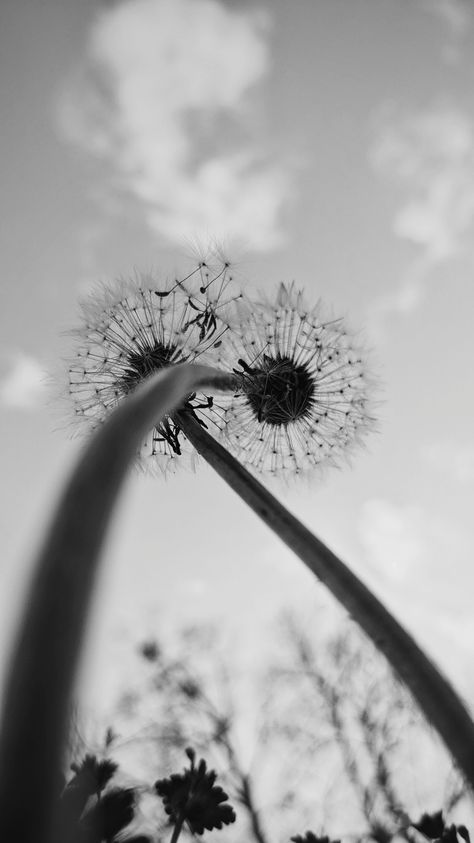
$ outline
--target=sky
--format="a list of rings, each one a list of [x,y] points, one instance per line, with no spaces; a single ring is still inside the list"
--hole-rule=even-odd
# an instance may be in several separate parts
[[[471,384],[474,248],[474,7],[466,0],[312,0],[235,3],[231,0],[125,0],[117,2],[46,0],[40,4],[6,1],[0,13],[0,157],[2,173],[0,242],[3,265],[0,348],[0,526],[2,537],[0,632],[5,658],[36,547],[81,446],[47,378],[60,378],[72,344],[66,332],[78,324],[78,301],[96,283],[151,270],[160,279],[189,262],[190,243],[216,238],[235,245],[238,282],[246,289],[271,293],[281,281],[298,283],[314,303],[320,298],[365,336],[380,383],[378,430],[346,468],[272,490],[385,601],[453,681],[471,706],[474,702],[472,592],[473,586],[474,397]],[[135,643],[196,621],[213,620],[257,662],[272,639],[274,619],[282,609],[341,615],[322,587],[205,464],[194,473],[186,470],[167,480],[131,474],[122,493],[104,556],[83,663],[81,688],[87,704],[107,707],[132,678]]]

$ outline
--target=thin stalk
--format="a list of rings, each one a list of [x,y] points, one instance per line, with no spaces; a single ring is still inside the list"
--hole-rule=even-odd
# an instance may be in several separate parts
[[[179,837],[181,832],[184,821],[184,814],[178,818],[175,824],[169,843],[177,843]]]
[[[161,371],[152,376],[123,401],[88,442],[64,489],[38,559],[12,654],[3,707],[0,736],[0,840],[28,843],[56,843],[57,835],[52,830],[69,715],[71,693],[74,681],[101,549],[122,482],[144,435],[163,418],[180,406],[189,394],[199,388],[234,389],[234,378],[208,367],[184,364]]]
[[[396,620],[381,602],[335,554],[300,522],[258,481],[193,419],[178,413],[179,422],[184,432],[195,448],[213,468],[272,531],[290,548],[331,592],[384,655],[411,692],[427,718],[438,732],[470,787],[474,789],[474,724],[467,709],[449,682],[420,648],[413,638]]]
[[[249,814],[251,826],[255,840],[259,843],[267,843],[267,839],[260,822],[259,813],[255,806],[252,786],[249,776],[241,773],[241,780],[240,801],[246,808]]]

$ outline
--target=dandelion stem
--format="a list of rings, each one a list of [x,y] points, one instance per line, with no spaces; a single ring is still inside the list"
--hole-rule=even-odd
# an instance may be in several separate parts
[[[198,388],[234,389],[234,377],[204,366],[184,364],[163,370],[149,378],[123,401],[90,439],[64,490],[38,557],[11,659],[3,706],[0,736],[0,840],[17,840],[23,843],[56,843],[57,836],[52,833],[64,744],[68,726],[70,699],[102,545],[120,488],[142,438],[154,423],[167,416]]]
[[[474,789],[474,724],[467,709],[449,682],[420,648],[412,637],[397,621],[379,600],[335,554],[300,522],[222,446],[213,439],[195,420],[184,414],[178,414],[180,426],[195,448],[242,499],[290,548],[326,586],[389,661],[392,667],[408,687],[427,718],[437,730],[470,786]]]

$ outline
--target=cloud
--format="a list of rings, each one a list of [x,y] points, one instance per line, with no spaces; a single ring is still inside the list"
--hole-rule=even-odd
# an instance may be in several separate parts
[[[453,108],[439,107],[416,114],[398,115],[391,110],[379,119],[375,139],[370,152],[371,163],[376,172],[402,190],[407,195],[393,218],[393,232],[395,236],[408,241],[418,248],[418,253],[396,290],[374,302],[374,315],[379,323],[392,312],[407,313],[414,311],[424,298],[426,284],[434,270],[443,263],[467,253],[471,246],[474,218],[474,128],[472,120],[465,112]]]
[[[13,409],[33,409],[39,405],[46,386],[46,372],[37,360],[21,352],[10,356],[6,370],[0,380],[0,402],[3,406]]]
[[[393,230],[396,236],[409,240],[425,249],[434,264],[457,253],[474,219],[474,135],[472,121],[464,112],[448,108],[431,110],[420,114],[391,119],[380,127],[371,154],[372,163],[377,171],[397,182],[410,193],[407,199],[394,218]]]
[[[288,182],[284,167],[271,163],[271,153],[262,135],[257,92],[269,68],[268,16],[254,8],[233,9],[213,0],[135,0],[114,5],[98,14],[89,36],[87,61],[80,77],[68,85],[59,105],[59,122],[65,136],[96,155],[110,159],[123,184],[143,203],[150,228],[172,240],[182,242],[185,236],[244,239],[249,248],[265,249],[277,245],[281,236],[278,219]]]
[[[428,14],[437,19],[441,24],[448,37],[443,43],[442,50],[442,56],[445,62],[452,65],[458,63],[461,57],[465,38],[470,29],[472,22],[472,8],[469,0],[418,0],[420,7]]]
[[[461,37],[467,30],[470,26],[472,15],[468,2],[465,0],[421,0],[421,5],[425,11],[439,18],[448,28],[451,34],[457,38]]]
[[[436,470],[457,483],[463,484],[468,484],[474,482],[474,443],[466,443],[464,444],[446,441],[427,444],[422,449],[421,456],[425,463]]]

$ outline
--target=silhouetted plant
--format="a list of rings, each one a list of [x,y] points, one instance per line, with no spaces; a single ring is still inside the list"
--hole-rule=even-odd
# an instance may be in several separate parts
[[[228,797],[221,787],[215,784],[217,775],[213,770],[208,771],[206,761],[202,758],[195,767],[195,753],[193,749],[187,748],[186,753],[190,761],[190,767],[181,774],[173,774],[169,778],[158,780],[155,784],[156,793],[163,801],[165,810],[174,826],[172,838],[172,843],[177,840],[184,822],[194,834],[203,834],[205,830],[221,829],[225,825],[235,822],[236,817],[233,808],[227,803]]]
[[[342,843],[338,840],[331,841],[329,837],[325,836],[316,836],[312,831],[308,831],[303,835],[296,835],[290,838],[293,843]]]
[[[437,839],[441,837],[445,829],[445,825],[442,811],[438,811],[438,812],[431,814],[424,813],[417,823],[412,823],[413,827],[416,829],[426,837],[430,839]]]
[[[466,826],[451,824],[446,826],[442,810],[431,814],[427,813],[423,814],[419,821],[411,825],[427,839],[441,843],[461,843],[460,839],[466,843],[470,843],[470,836]]]
[[[221,776],[233,802],[240,808],[247,825],[247,837],[252,836],[257,843],[267,843],[268,839],[257,803],[255,792],[255,778],[243,762],[237,747],[235,731],[238,703],[231,690],[229,677],[223,663],[217,656],[211,642],[216,640],[216,631],[210,627],[193,627],[183,631],[183,646],[188,656],[181,653],[171,656],[162,644],[151,640],[140,646],[139,653],[150,666],[147,670],[148,678],[146,687],[134,686],[132,699],[126,691],[124,697],[127,722],[143,722],[144,708],[153,711],[153,721],[145,724],[135,734],[138,739],[135,745],[138,757],[143,765],[166,761],[167,766],[175,764],[176,755],[192,741],[199,751],[211,754],[212,759],[223,761],[225,766]],[[204,677],[197,667],[205,653],[213,666]],[[154,650],[160,655],[151,661],[143,654]],[[156,754],[151,754],[149,748],[156,744]],[[119,703],[119,715],[123,708],[123,703]]]
[[[322,812],[327,830],[340,835],[347,828],[358,828],[365,839],[386,843],[396,834],[408,840],[409,813],[425,804],[420,800],[436,797],[448,812],[467,794],[465,782],[451,770],[448,759],[417,712],[408,693],[353,625],[346,623],[342,631],[328,636],[296,619],[286,618],[281,630],[281,643],[269,663],[253,701],[259,724],[253,736],[252,763],[244,760],[239,745],[243,724],[239,713],[241,694],[257,687],[251,677],[240,693],[229,677],[229,654],[220,652],[217,629],[194,627],[183,631],[182,645],[171,649],[151,639],[138,648],[147,665],[143,684],[134,684],[133,699],[127,694],[126,721],[138,739],[134,749],[143,767],[166,760],[168,767],[191,741],[215,763],[222,764],[222,782],[244,823],[242,837],[264,843],[292,825],[296,816],[308,818]],[[406,782],[407,767],[420,796],[415,801]],[[436,782],[424,783],[432,763],[437,771]],[[343,804],[345,823],[338,819]],[[148,652],[160,654],[150,661]]]
[[[115,843],[119,840],[123,843],[149,843],[148,838],[123,835],[124,830],[131,824],[135,817],[136,795],[134,789],[116,787],[105,790],[117,771],[118,765],[109,759],[98,761],[94,755],[87,755],[81,763],[71,765],[74,775],[65,786],[60,796],[57,817],[59,825],[58,835],[70,843]]]
[[[108,758],[100,760],[94,755],[86,754],[82,760],[71,764],[73,775],[63,787],[59,800],[59,834],[65,843],[161,843],[164,827],[160,821],[147,819],[147,833],[126,830],[137,820],[136,812],[139,792],[154,794],[167,815],[168,826],[172,826],[171,843],[176,843],[184,827],[194,836],[220,829],[236,822],[236,813],[228,802],[229,796],[217,782],[217,772],[209,769],[204,757],[197,762],[195,750],[188,747],[185,751],[190,763],[181,773],[174,773],[156,781],[152,788],[144,784],[138,788],[110,786],[118,770],[118,763]],[[357,835],[351,834],[350,839],[358,838],[361,842],[386,843],[401,837],[412,843],[417,843],[417,834],[434,843],[470,843],[469,833],[465,825],[445,822],[442,810],[429,814],[425,812],[417,822],[411,821],[406,814],[397,813],[398,821],[390,828],[374,819],[368,826],[367,833]],[[304,833],[291,836],[292,843],[340,843],[344,836],[334,839],[324,834],[308,830]],[[265,840],[265,835],[259,836],[251,824],[250,831],[256,841]],[[240,800],[240,806],[246,810],[245,800]],[[115,736],[109,746],[115,745]]]
[[[438,843],[470,843],[470,835],[465,825],[446,825],[441,811],[431,814],[424,814],[418,823],[410,823],[408,828],[399,828],[391,835],[383,830],[381,836],[371,835],[369,839],[381,843],[386,843],[398,837],[401,833],[406,834],[410,827],[416,829],[425,839]],[[328,836],[319,836],[308,830],[304,835],[296,835],[290,838],[295,843],[341,843],[340,839],[332,842]],[[413,837],[408,836],[407,839],[413,843]]]

